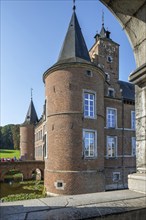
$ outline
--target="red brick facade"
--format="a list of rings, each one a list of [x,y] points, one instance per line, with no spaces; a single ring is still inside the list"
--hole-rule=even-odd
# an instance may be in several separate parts
[[[104,109],[104,92],[104,76],[102,71],[91,65],[83,64],[74,64],[71,66],[70,64],[66,66],[61,65],[55,70],[48,74],[45,79],[47,103],[46,107],[47,119],[48,153],[48,157],[45,163],[45,184],[47,191],[56,194],[74,194],[101,191],[97,183],[100,182],[102,186],[104,186],[104,177],[103,173],[104,165],[104,150],[102,146],[104,145],[104,139],[99,138],[104,135],[104,119],[103,115]],[[84,158],[83,149],[83,129],[92,129],[97,131],[97,147],[99,154],[97,158],[88,160]],[[97,115],[95,119],[88,119],[84,118],[83,107],[83,94],[84,90],[96,92],[96,99]],[[64,190],[60,190],[56,185],[54,185],[61,181],[64,186]],[[87,70],[92,70],[92,78],[86,75]],[[98,177],[98,176],[100,176],[100,181]],[[90,188],[89,185],[89,180],[90,182]],[[101,93],[98,92],[99,89]]]
[[[91,60],[91,62],[83,60],[77,61],[68,61],[63,63],[59,62],[44,73],[45,93],[45,103],[43,116],[39,122],[35,127],[35,160],[45,160],[44,180],[46,189],[49,194],[76,194],[97,192],[114,189],[127,188],[127,177],[129,173],[135,172],[136,163],[135,156],[135,131],[134,124],[135,120],[131,119],[135,110],[134,101],[134,90],[131,91],[131,85],[125,82],[119,81],[119,45],[111,40],[108,32],[108,36],[103,36],[106,32],[102,26],[102,35],[96,34],[96,41],[89,52]],[[32,131],[27,133],[26,131],[28,127],[21,127],[21,133],[25,142],[29,140],[29,135],[33,137]],[[86,106],[89,112],[95,116],[92,117],[86,117]],[[29,148],[25,149],[25,143],[22,155],[28,154]],[[85,95],[92,95],[93,100],[86,100]],[[67,46],[62,53],[65,58]],[[85,148],[90,144],[90,149]],[[73,24],[68,28],[73,28]],[[92,106],[94,101],[94,111]]]

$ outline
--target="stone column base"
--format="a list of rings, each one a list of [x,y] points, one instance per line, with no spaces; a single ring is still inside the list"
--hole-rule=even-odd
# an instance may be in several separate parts
[[[130,190],[146,194],[146,173],[136,173],[128,175],[128,186],[129,190]]]

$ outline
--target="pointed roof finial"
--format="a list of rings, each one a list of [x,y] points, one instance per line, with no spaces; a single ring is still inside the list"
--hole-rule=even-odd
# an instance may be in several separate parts
[[[73,11],[77,10],[76,9],[75,0],[73,0]]]
[[[102,9],[102,26],[104,26],[104,11]]]
[[[31,87],[31,101],[33,98],[33,94],[32,93],[33,89]]]

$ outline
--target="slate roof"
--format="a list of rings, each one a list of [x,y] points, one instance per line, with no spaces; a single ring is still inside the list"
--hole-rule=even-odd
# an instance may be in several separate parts
[[[67,32],[65,37],[64,42],[61,49],[57,63],[76,62],[91,62],[89,55],[89,53],[84,39],[76,14],[74,9]]]
[[[101,38],[105,38],[106,36],[106,31],[104,27],[104,24],[102,24],[102,27],[100,32],[100,36]]]
[[[122,89],[122,94],[124,99],[126,100],[130,100],[135,101],[135,88],[134,84],[127,82],[122,81],[118,81],[119,84],[121,89]]]
[[[37,114],[32,100],[32,98],[27,112],[25,120],[23,124],[34,124],[35,125],[38,121],[38,119]]]

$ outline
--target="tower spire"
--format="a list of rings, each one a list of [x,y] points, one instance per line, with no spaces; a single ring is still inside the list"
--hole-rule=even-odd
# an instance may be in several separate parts
[[[77,10],[76,9],[75,0],[73,0],[73,11]]]
[[[102,9],[102,26],[104,26],[104,11]]]
[[[92,61],[90,59],[88,50],[82,33],[78,20],[76,14],[75,10],[74,8],[72,15],[68,28],[64,41],[64,42],[61,49],[57,63],[58,62],[74,62],[72,61],[81,62],[88,62]],[[76,0],[72,1],[75,2],[75,1]]]
[[[33,88],[31,88],[31,101],[33,98],[33,92],[32,94]]]

